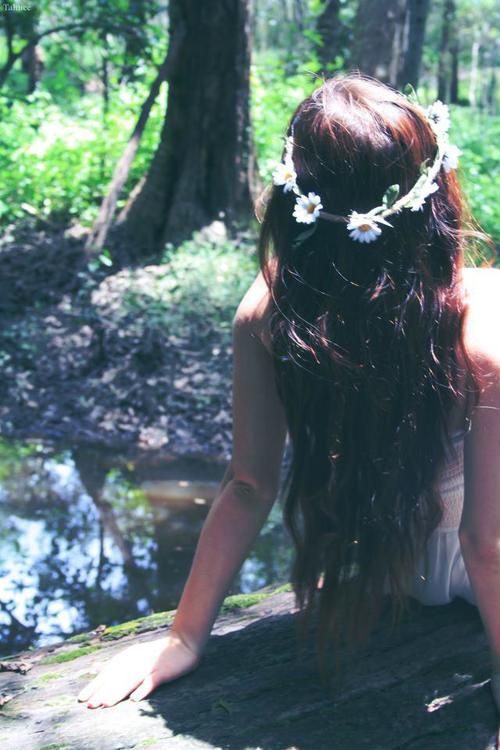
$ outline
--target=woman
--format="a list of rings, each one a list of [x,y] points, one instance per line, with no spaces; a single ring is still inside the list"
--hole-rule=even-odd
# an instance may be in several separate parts
[[[496,322],[500,317],[500,270],[463,269],[462,200],[455,172],[458,150],[449,143],[447,109],[438,103],[427,112],[382,84],[353,75],[329,80],[298,107],[290,126],[284,158],[273,176],[275,184],[265,212],[260,243],[261,272],[241,303],[234,322],[233,458],[206,522],[172,630],[160,640],[130,648],[114,659],[78,697],[90,707],[113,705],[127,696],[139,701],[161,683],[176,678],[197,667],[221,602],[269,512],[277,494],[281,460],[287,430],[294,453],[285,492],[285,517],[297,548],[293,579],[299,603],[307,610],[318,600],[321,645],[362,641],[377,618],[384,592],[391,591],[397,608],[409,592],[425,603],[445,603],[458,595],[478,604],[489,640],[494,674],[500,675],[500,345]],[[492,684],[500,707],[500,676]]]

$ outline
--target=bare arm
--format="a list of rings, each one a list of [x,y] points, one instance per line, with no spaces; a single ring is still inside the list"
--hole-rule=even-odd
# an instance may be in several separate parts
[[[460,540],[465,564],[471,581],[490,647],[494,674],[500,675],[500,357],[494,356],[480,363],[483,374],[483,388],[479,404],[472,417],[472,428],[465,445],[465,495],[464,510],[460,530]],[[500,682],[497,676],[492,683],[497,703],[500,710]]]
[[[258,303],[263,293],[262,280],[258,278],[240,305],[234,323],[233,430],[233,457],[201,533],[190,574],[183,593],[172,629],[165,638],[127,649],[112,660],[101,675],[80,693],[79,700],[86,701],[89,707],[111,706],[129,695],[136,700],[144,698],[159,685],[182,675],[195,668],[199,660],[224,596],[260,530],[274,502],[278,489],[279,475],[286,431],[284,413],[275,388],[272,358],[258,336],[260,310]]]
[[[213,505],[202,532],[190,575],[183,593],[173,628],[193,649],[202,650],[225,594],[260,530],[276,498],[285,434],[285,422],[282,407],[275,389],[272,359],[255,333],[252,323],[242,309],[235,319],[234,333],[233,440],[233,455],[229,480]]]

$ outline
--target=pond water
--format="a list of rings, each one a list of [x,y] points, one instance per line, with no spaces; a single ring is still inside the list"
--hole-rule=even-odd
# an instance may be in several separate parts
[[[0,440],[0,656],[6,656],[24,649],[52,643],[77,632],[89,630],[100,624],[111,625],[154,612],[175,608],[187,576],[200,530],[223,473],[223,466],[207,461],[169,458],[131,463],[118,456],[80,447],[57,449],[38,443],[16,444]],[[282,524],[280,509],[275,506],[252,551],[235,581],[230,593],[247,593],[271,583],[288,581],[292,547]]]

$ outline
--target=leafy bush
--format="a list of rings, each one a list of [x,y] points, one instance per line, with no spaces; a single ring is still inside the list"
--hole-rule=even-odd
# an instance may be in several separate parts
[[[473,215],[485,231],[498,242],[500,238],[500,216],[498,211],[499,193],[498,165],[500,161],[500,117],[489,115],[483,112],[468,108],[454,107],[452,111],[452,121],[451,138],[463,151],[460,163],[460,173],[465,192]]]
[[[55,104],[49,93],[41,89],[22,101],[0,102],[0,169],[3,177],[0,187],[0,227],[26,216],[25,203],[28,210],[47,220],[65,223],[76,217],[83,225],[90,225],[96,216],[100,202],[133,127],[146,92],[145,88],[128,86],[116,94],[109,112],[103,117],[101,99],[95,95],[86,95],[68,111]],[[164,90],[153,109],[124,192],[124,197],[145,171],[158,140],[165,98]]]
[[[148,276],[145,284],[140,271],[134,277],[134,271],[130,272],[126,293],[121,301],[122,313],[134,310],[141,313],[149,322],[161,325],[167,321],[178,330],[189,330],[194,318],[229,333],[232,318],[241,299],[257,273],[257,262],[254,250],[254,242],[245,237],[239,241],[227,241],[211,242],[196,234],[191,241],[185,242],[177,248],[168,244],[161,262],[161,273]]]

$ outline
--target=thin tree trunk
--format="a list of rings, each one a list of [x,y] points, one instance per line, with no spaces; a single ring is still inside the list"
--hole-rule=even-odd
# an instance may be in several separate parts
[[[430,0],[409,0],[408,7],[408,35],[404,58],[404,63],[400,73],[398,83],[400,88],[407,84],[411,84],[415,89],[418,87],[427,20],[430,8]]]
[[[42,53],[40,47],[32,45],[22,57],[22,64],[23,70],[28,76],[27,94],[31,94],[35,91],[43,71],[44,66]]]
[[[477,107],[477,91],[479,72],[480,36],[476,29],[476,36],[472,44],[471,57],[471,64],[469,84],[469,102],[472,107]]]
[[[459,43],[455,34],[455,38],[451,47],[450,53],[451,59],[451,69],[450,92],[450,104],[457,104],[459,101]]]
[[[380,0],[376,3],[371,0],[359,0],[354,26],[354,36],[352,48],[351,67],[359,69],[362,73],[372,76],[392,85],[396,85],[397,71],[399,67],[400,40],[406,15],[407,0]]]
[[[497,74],[495,68],[492,67],[486,91],[486,104],[491,115],[496,115],[497,95]]]
[[[172,58],[172,53],[169,54],[165,58],[152,85],[148,95],[142,106],[139,117],[122,156],[117,165],[106,195],[102,203],[98,217],[93,227],[86,244],[87,253],[95,253],[100,251],[104,245],[111,225],[120,193],[126,181],[153,105],[158,95],[161,85],[168,77],[169,62]]]
[[[35,91],[43,65],[42,62],[40,48],[35,44],[27,48],[22,55],[21,59],[22,67],[28,78],[27,93],[31,94]],[[27,13],[22,26],[22,32],[24,37],[30,40],[36,37],[36,26],[38,19],[36,13]]]
[[[161,249],[166,241],[178,241],[190,236],[193,231],[219,218],[230,224],[251,216],[251,196],[253,157],[250,129],[249,96],[250,36],[249,32],[250,0],[206,0],[201,4],[196,0],[170,0],[171,43],[182,37],[169,80],[168,106],[159,144],[141,189],[133,201],[129,201],[118,220],[120,235],[135,254],[152,254]]]
[[[318,55],[323,71],[326,72],[329,66],[334,60],[339,51],[340,26],[340,12],[341,4],[340,0],[326,0],[323,10],[317,20],[317,30],[321,39],[321,43],[318,48]]]
[[[293,18],[299,32],[303,33],[305,27],[305,23],[304,21],[307,10],[307,2],[304,2],[304,0],[294,0],[293,5]]]
[[[438,99],[444,102],[449,101],[451,71],[450,60],[450,47],[452,39],[452,33],[455,16],[455,0],[445,0],[443,17],[441,38],[439,50],[438,81]]]
[[[127,34],[125,42],[124,63],[122,67],[121,81],[131,79],[137,62],[137,58],[142,54],[146,43],[146,36],[143,31],[147,18],[147,14],[144,0],[129,0],[128,6],[128,14],[131,19],[131,24],[137,32],[133,34]]]
[[[5,79],[15,63],[19,59],[15,54],[13,48],[14,30],[11,18],[11,14],[5,11],[4,18],[7,52],[7,59],[5,64],[1,70],[0,68],[0,89],[3,84]]]

